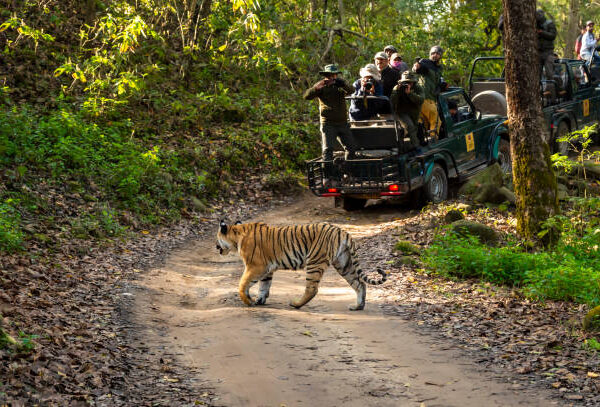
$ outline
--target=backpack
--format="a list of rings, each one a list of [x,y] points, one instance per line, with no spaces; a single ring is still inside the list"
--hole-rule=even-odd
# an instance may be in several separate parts
[[[583,34],[580,34],[577,38],[575,44],[575,53],[577,57],[577,59],[581,59],[580,53],[582,44],[582,38]]]

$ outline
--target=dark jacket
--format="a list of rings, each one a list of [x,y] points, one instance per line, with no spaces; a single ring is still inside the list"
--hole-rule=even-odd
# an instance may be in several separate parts
[[[305,91],[303,97],[307,100],[318,98],[319,102],[320,116],[320,122],[330,124],[340,124],[347,123],[348,119],[348,114],[345,100],[345,96],[351,94],[355,89],[341,78],[337,78],[330,84],[318,89],[316,88],[322,81],[318,82],[312,87]]]
[[[383,85],[383,95],[389,97],[391,96],[391,93],[394,87],[398,82],[402,74],[397,70],[388,65],[385,69],[381,71],[381,81]]]
[[[436,101],[442,87],[442,69],[440,65],[429,59],[421,59],[419,62],[420,68],[415,72],[420,75],[419,80],[419,84],[423,87],[425,99],[433,100]]]
[[[367,120],[372,118],[379,112],[380,105],[378,100],[370,99],[352,99],[349,111],[350,117],[354,120]],[[362,89],[361,80],[359,79],[354,82],[353,86],[355,90],[352,96],[365,96],[365,91]],[[375,91],[373,96],[383,96],[383,91],[382,84],[378,81],[374,81],[374,87]]]
[[[556,27],[552,20],[547,19],[542,23],[537,25],[537,29],[540,30],[537,34],[538,38],[538,51],[541,53],[553,52],[554,48],[554,41],[556,37],[557,33]]]
[[[425,100],[423,88],[417,83],[415,83],[412,88],[411,92],[407,94],[402,88],[401,83],[394,87],[391,97],[391,101],[395,114],[406,113],[413,119],[415,124],[418,122],[422,104]]]

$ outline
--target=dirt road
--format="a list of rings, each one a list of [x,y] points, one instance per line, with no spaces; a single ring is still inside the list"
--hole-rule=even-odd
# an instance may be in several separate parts
[[[545,395],[513,390],[510,385],[481,370],[448,344],[416,332],[411,323],[383,313],[377,300],[386,291],[370,288],[367,294],[367,308],[360,312],[351,312],[346,307],[355,301],[354,292],[333,269],[328,270],[316,297],[300,310],[290,308],[288,301],[304,292],[304,272],[282,271],[275,273],[271,294],[265,306],[249,308],[243,305],[237,296],[237,285],[243,265],[236,254],[219,257],[213,237],[192,243],[185,249],[172,253],[163,267],[150,271],[142,281],[146,294],[136,296],[135,320],[147,327],[146,342],[151,349],[177,354],[175,362],[197,375],[197,380],[213,388],[218,397],[214,404],[226,406],[361,406],[546,406],[555,404]],[[265,214],[258,219],[271,224],[283,224],[328,221],[344,227],[360,242],[373,234],[385,232],[395,217],[404,216],[397,208],[383,207],[350,215],[331,207],[331,202],[306,195],[294,204]]]

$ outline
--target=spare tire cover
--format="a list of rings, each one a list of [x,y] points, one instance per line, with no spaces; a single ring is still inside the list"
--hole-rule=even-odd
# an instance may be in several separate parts
[[[496,114],[506,116],[507,112],[507,105],[506,98],[500,93],[496,91],[491,90],[487,90],[480,93],[475,96],[472,101],[476,108],[485,114]]]

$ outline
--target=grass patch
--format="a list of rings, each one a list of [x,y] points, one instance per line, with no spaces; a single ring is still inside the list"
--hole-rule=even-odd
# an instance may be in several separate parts
[[[559,227],[561,231],[560,239],[554,247],[545,251],[531,252],[528,247],[513,239],[501,247],[488,247],[472,236],[462,237],[452,233],[440,234],[422,257],[423,263],[431,270],[442,275],[457,278],[475,278],[491,282],[520,288],[526,296],[539,300],[564,300],[596,306],[600,303],[600,230],[598,223],[597,210],[600,205],[600,201],[596,198],[574,201],[575,205],[566,212],[563,218],[553,219],[548,223],[554,228]],[[586,208],[586,213],[582,213],[581,208]]]

